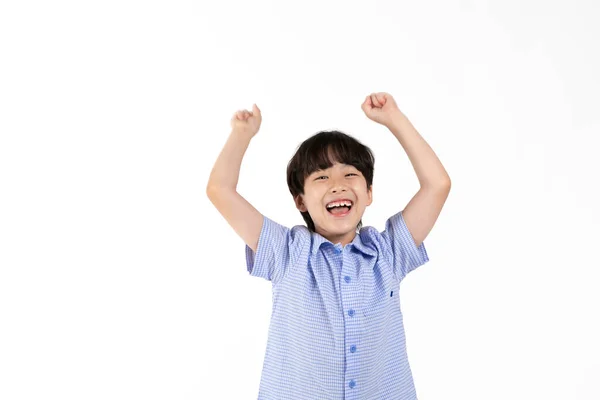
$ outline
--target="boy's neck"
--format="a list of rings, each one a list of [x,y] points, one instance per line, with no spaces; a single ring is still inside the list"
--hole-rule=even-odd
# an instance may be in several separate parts
[[[345,246],[353,241],[356,236],[356,231],[352,231],[343,235],[328,237],[321,234],[324,238],[330,241],[333,245],[340,243],[344,246]]]

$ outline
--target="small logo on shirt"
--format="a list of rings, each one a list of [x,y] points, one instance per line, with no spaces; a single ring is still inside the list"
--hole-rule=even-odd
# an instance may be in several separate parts
[[[394,296],[393,295],[393,289],[390,294],[390,297]]]

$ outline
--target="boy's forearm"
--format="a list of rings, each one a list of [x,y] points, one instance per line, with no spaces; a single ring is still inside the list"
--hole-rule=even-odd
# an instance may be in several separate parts
[[[252,138],[251,136],[232,131],[219,155],[211,172],[207,186],[207,191],[210,189],[229,189],[236,190],[238,182],[242,160]]]
[[[398,112],[394,117],[391,124],[388,128],[398,140],[404,149],[412,164],[421,186],[424,187],[428,186],[433,187],[446,186],[450,185],[450,178],[437,156],[425,140],[417,131],[408,119],[402,112]]]

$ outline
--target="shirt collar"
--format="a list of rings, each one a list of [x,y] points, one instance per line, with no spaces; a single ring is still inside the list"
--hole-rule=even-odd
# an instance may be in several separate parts
[[[372,256],[376,256],[377,254],[375,250],[367,245],[370,241],[370,238],[368,232],[368,227],[363,227],[355,236],[352,242],[346,245],[354,247],[363,253]],[[319,250],[324,243],[328,243],[333,246],[334,244],[330,241],[321,235],[315,232],[311,232],[313,243],[311,255],[315,255]]]

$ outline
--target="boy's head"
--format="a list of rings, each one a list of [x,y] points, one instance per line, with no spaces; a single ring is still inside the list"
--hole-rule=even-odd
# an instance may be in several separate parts
[[[346,238],[352,239],[357,231],[362,225],[362,216],[365,210],[372,202],[372,186],[374,166],[374,155],[369,148],[350,136],[338,131],[322,131],[304,141],[298,148],[287,167],[287,183],[297,207],[310,230],[318,233],[332,241],[342,240]],[[329,210],[326,206],[333,201],[348,198],[352,203],[351,207],[341,207]]]

